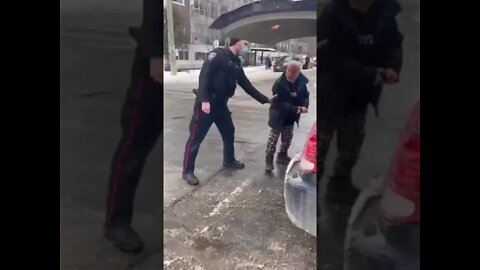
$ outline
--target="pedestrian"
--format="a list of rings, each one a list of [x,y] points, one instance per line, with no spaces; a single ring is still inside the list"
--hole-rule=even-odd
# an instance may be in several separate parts
[[[281,137],[281,143],[280,150],[277,156],[277,163],[287,165],[291,159],[288,155],[288,150],[293,139],[294,123],[298,124],[301,113],[307,113],[309,105],[309,92],[307,88],[308,80],[301,72],[302,66],[300,62],[292,61],[287,64],[286,71],[276,80],[272,88],[274,98],[270,107],[269,114],[269,125],[271,129],[267,144],[266,155],[266,171],[270,172],[274,170],[273,162],[279,137]]]
[[[265,60],[265,65],[267,70],[271,69],[272,65],[272,62],[269,56],[267,56]]]
[[[196,156],[197,156],[200,146],[212,124],[215,123],[222,137],[224,149],[223,152],[223,163],[224,167],[236,169],[243,169],[245,164],[235,159],[234,148],[234,134],[235,128],[232,120],[231,113],[227,105],[228,100],[234,95],[237,83],[251,96],[263,105],[270,102],[269,98],[258,91],[251,83],[246,76],[241,65],[239,55],[244,54],[248,51],[248,42],[237,38],[231,38],[229,48],[217,48],[208,54],[208,56],[203,65],[200,73],[198,94],[193,107],[193,114],[189,126],[190,134],[185,147],[184,159],[182,177],[189,185],[198,185],[199,181],[194,173]]]
[[[143,243],[140,237],[131,227],[135,194],[138,183],[147,157],[154,146],[163,128],[163,36],[162,31],[163,23],[161,2],[156,0],[143,0],[143,21],[140,29],[133,29],[129,32],[137,42],[131,73],[131,84],[126,95],[121,114],[122,133],[113,158],[109,182],[104,230],[105,236],[121,250],[127,252],[138,252],[142,250]]]
[[[326,157],[333,135],[336,134],[338,155],[335,162],[334,169],[327,188],[327,198],[351,202],[357,197],[359,190],[352,184],[352,171],[357,162],[364,139],[366,118],[369,104],[373,106],[376,115],[378,115],[378,106],[383,85],[397,83],[402,64],[402,35],[399,31],[395,16],[402,10],[400,4],[395,0],[337,0],[329,3],[325,8],[319,19],[319,26],[317,39],[322,60],[317,66],[318,70],[318,165],[318,180],[322,177]]]
[[[307,55],[305,58],[305,63],[303,69],[308,69],[309,68],[310,60],[310,59]]]

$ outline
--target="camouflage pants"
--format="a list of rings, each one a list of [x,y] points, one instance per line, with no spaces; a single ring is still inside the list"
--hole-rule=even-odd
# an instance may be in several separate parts
[[[293,138],[293,133],[294,127],[293,125],[291,126],[287,126],[280,130],[276,129],[271,129],[271,130],[267,143],[267,147],[266,154],[269,155],[274,155],[276,151],[277,143],[280,136],[281,136],[281,141],[280,152],[283,153],[287,153],[289,147]]]
[[[317,147],[318,163],[317,178],[319,181],[322,177],[324,172],[324,165],[330,144],[334,134],[336,133],[338,156],[335,160],[333,177],[347,180],[351,180],[352,171],[358,160],[365,135],[366,112],[364,112],[345,116],[334,124],[328,124],[321,121],[317,123],[318,130],[317,135]]]

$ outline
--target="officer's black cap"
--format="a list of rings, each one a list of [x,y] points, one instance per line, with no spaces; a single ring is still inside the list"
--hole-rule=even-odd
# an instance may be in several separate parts
[[[230,46],[232,46],[236,44],[237,43],[242,40],[242,39],[235,37],[230,37]]]

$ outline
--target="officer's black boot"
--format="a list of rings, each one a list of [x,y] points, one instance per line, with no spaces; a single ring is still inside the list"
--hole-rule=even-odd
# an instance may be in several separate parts
[[[288,153],[286,152],[279,152],[277,156],[277,163],[284,165],[288,165],[291,159],[288,155]]]
[[[134,252],[132,253],[140,252],[143,248],[143,243],[140,237],[130,226],[126,225],[118,226],[109,228],[105,228],[104,231],[105,237],[113,243],[117,247],[121,250],[125,252]]]
[[[273,154],[267,154],[266,157],[266,165],[265,170],[268,172],[272,172],[274,170],[274,166],[273,162],[274,158]]]
[[[199,183],[199,181],[197,177],[192,173],[184,173],[182,177],[188,184],[193,185],[198,185]]]
[[[234,169],[242,169],[246,166],[245,165],[244,163],[237,160],[232,161],[234,162],[225,162],[223,163],[224,167]]]
[[[329,177],[330,181],[328,182],[326,196],[328,200],[342,203],[353,204],[357,198],[359,194],[359,189],[354,186],[352,182],[351,177],[345,176],[337,176],[333,175],[335,176]]]

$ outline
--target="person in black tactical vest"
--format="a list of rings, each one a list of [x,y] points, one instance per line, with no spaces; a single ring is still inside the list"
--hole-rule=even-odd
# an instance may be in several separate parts
[[[198,185],[199,181],[194,173],[196,156],[197,156],[200,146],[212,124],[215,123],[222,137],[224,149],[223,154],[223,165],[228,168],[243,169],[245,164],[235,159],[234,148],[234,134],[235,128],[232,119],[230,111],[227,104],[229,99],[233,96],[238,83],[248,94],[262,104],[270,103],[270,99],[258,91],[251,83],[246,76],[242,67],[239,56],[249,50],[247,41],[237,38],[230,38],[230,46],[227,48],[217,48],[208,54],[207,58],[202,66],[199,78],[199,87],[197,97],[194,103],[193,114],[189,126],[190,134],[185,147],[184,159],[182,177],[189,185]]]

